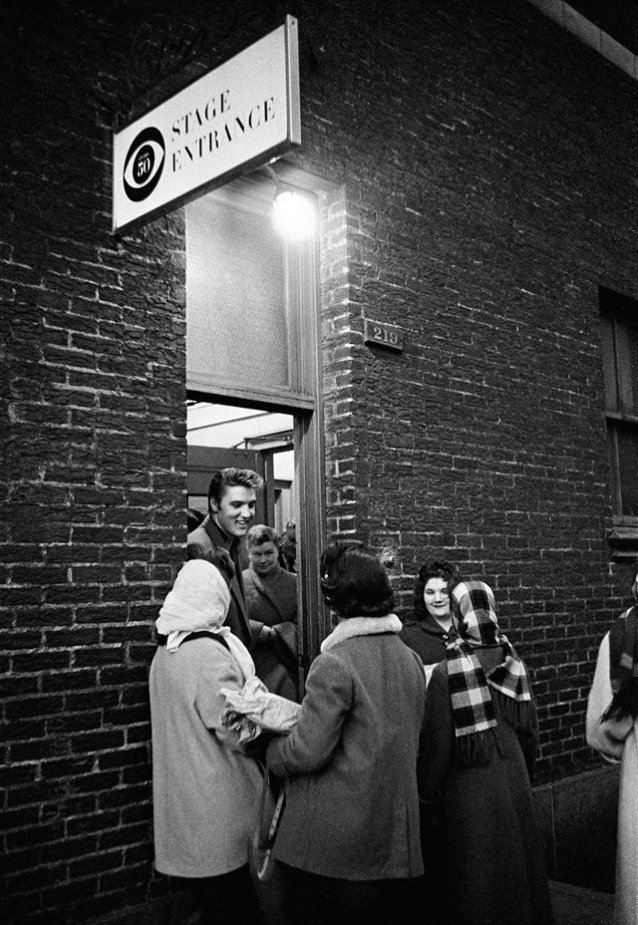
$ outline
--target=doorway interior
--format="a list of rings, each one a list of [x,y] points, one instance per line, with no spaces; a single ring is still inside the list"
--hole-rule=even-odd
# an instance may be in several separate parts
[[[272,527],[281,535],[285,528],[296,521],[296,502],[293,433],[294,417],[288,414],[194,399],[188,399],[187,404],[187,485],[189,509],[206,515],[208,485],[213,471],[228,466],[252,468],[264,477],[265,489],[257,504],[256,521]]]
[[[207,508],[207,491],[212,471],[226,465],[241,465],[259,471],[267,489],[259,494],[256,522],[273,526],[280,534],[289,522],[296,522],[298,589],[301,633],[305,660],[315,654],[324,635],[325,616],[321,602],[317,555],[325,533],[325,515],[319,323],[319,261],[317,228],[308,236],[287,241],[274,231],[271,218],[275,185],[269,175],[256,174],[236,180],[193,201],[185,208],[186,250],[187,440],[188,504],[204,513]],[[300,189],[307,199],[317,198]]]

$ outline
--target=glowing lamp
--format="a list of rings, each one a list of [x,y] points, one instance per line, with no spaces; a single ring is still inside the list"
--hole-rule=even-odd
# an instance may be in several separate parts
[[[272,219],[273,225],[278,234],[288,240],[298,240],[308,237],[312,232],[315,226],[316,218],[315,210],[312,203],[305,196],[290,189],[280,188],[276,193],[273,205]]]

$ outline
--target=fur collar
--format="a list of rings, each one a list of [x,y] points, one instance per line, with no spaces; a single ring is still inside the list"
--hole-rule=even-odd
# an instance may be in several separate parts
[[[342,620],[321,645],[321,651],[324,652],[349,638],[368,635],[387,633],[400,633],[403,624],[395,614],[389,614],[385,616],[376,618],[368,617],[355,617]]]

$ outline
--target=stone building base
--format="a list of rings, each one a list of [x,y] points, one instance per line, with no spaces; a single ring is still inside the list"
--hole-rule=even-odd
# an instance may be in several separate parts
[[[550,877],[555,880],[606,892],[613,892],[615,863],[619,765],[605,767],[535,787],[534,793],[538,819],[543,834]]]

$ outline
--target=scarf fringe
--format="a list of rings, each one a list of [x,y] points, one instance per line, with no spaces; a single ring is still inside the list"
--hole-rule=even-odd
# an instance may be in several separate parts
[[[455,746],[455,751],[458,764],[463,767],[485,766],[489,764],[495,748],[495,740],[494,729],[465,735],[456,739]]]
[[[455,740],[455,753],[458,764],[463,767],[487,766],[493,757],[495,749],[500,752],[497,735],[494,728],[488,730],[469,734],[459,737]],[[517,701],[504,695],[499,691],[491,690],[491,694],[501,718],[512,726],[515,730],[533,733],[536,729],[536,714],[533,704],[528,701]]]
[[[499,691],[491,690],[492,698],[498,704],[498,708],[504,719],[517,730],[530,733],[535,731],[536,727],[536,712],[532,701],[518,701],[504,695]]]

